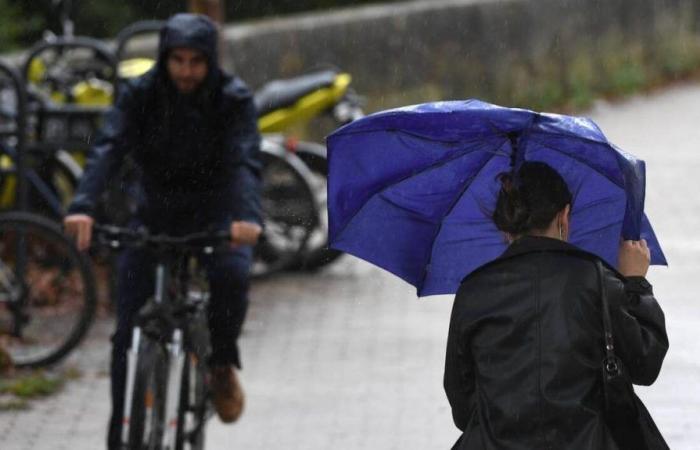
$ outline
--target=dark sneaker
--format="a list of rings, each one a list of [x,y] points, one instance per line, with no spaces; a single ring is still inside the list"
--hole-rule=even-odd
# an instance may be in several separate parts
[[[221,366],[211,368],[211,387],[213,395],[213,401],[214,407],[222,422],[227,423],[235,422],[240,416],[243,410],[244,404],[244,397],[242,389],[233,366]]]

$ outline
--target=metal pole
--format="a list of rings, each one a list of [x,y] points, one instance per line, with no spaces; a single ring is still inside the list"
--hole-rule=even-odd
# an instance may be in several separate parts
[[[4,61],[0,61],[0,72],[4,72],[11,79],[16,95],[16,116],[15,120],[16,126],[15,136],[16,142],[16,156],[15,165],[17,181],[17,209],[24,211],[28,209],[26,170],[25,138],[26,136],[26,89],[21,77],[15,69]]]
[[[74,24],[70,17],[72,5],[72,0],[65,0],[64,6],[63,17],[63,33],[66,38],[70,38],[74,37]]]

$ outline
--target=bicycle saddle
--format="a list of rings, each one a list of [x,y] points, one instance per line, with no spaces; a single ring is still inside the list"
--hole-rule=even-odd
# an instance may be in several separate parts
[[[295,103],[301,97],[318,89],[331,86],[338,74],[332,70],[325,70],[289,79],[275,80],[266,84],[255,93],[254,100],[259,116],[266,114],[274,110],[289,106]]]

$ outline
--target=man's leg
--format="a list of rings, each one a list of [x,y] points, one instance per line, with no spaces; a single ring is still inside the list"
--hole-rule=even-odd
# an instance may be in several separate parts
[[[243,403],[242,392],[235,373],[234,366],[240,369],[241,365],[237,340],[240,334],[248,307],[248,297],[249,275],[253,249],[249,247],[242,247],[228,252],[215,254],[201,259],[207,270],[211,293],[208,315],[212,346],[212,356],[210,361],[213,376],[212,385],[214,392],[214,404],[222,420],[228,423],[236,420],[242,411]]]
[[[125,250],[118,259],[117,314],[116,330],[112,337],[111,383],[112,413],[109,425],[108,438],[108,449],[113,450],[119,448],[124,401],[126,376],[126,354],[131,342],[132,328],[135,315],[146,300],[154,292],[154,262],[145,250]]]

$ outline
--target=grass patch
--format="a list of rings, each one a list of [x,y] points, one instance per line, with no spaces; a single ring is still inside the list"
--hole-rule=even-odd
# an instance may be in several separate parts
[[[68,381],[80,379],[83,375],[81,371],[74,367],[68,367],[55,372],[48,372],[43,370],[25,371],[17,371],[1,380],[0,381],[0,412],[9,412],[29,409],[31,406],[31,401],[47,397],[60,392]]]
[[[0,394],[7,394],[24,399],[29,399],[48,396],[59,391],[63,386],[66,379],[64,375],[54,376],[48,375],[42,371],[37,371],[18,376],[14,379],[4,380],[0,382]]]

